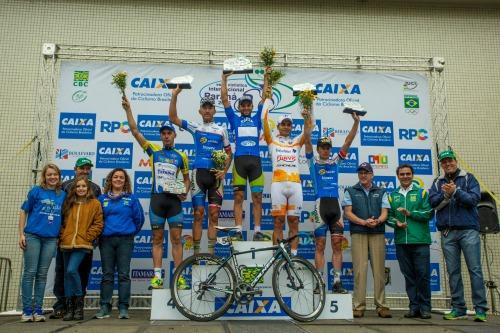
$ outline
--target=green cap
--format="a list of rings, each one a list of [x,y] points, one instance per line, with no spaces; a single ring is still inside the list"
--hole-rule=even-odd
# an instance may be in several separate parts
[[[88,166],[93,167],[93,164],[91,160],[85,157],[82,157],[78,158],[75,164],[75,167],[81,167],[86,165],[90,165]]]
[[[456,156],[454,152],[451,150],[445,150],[447,151],[442,151],[438,156],[438,160],[441,161],[444,159],[449,158],[455,159],[456,161]]]

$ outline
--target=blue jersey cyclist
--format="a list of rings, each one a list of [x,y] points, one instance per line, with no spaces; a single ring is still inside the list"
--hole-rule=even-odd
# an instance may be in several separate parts
[[[167,122],[159,129],[160,139],[162,141],[163,147],[147,141],[138,129],[127,98],[123,96],[122,105],[126,114],[131,133],[150,158],[150,163],[152,170],[153,183],[150,204],[149,215],[151,227],[153,234],[153,247],[152,251],[154,274],[149,287],[155,289],[163,287],[162,266],[164,231],[165,222],[168,222],[170,230],[170,241],[172,245],[172,256],[176,268],[182,261],[183,251],[181,241],[183,222],[183,214],[181,201],[185,200],[190,187],[189,168],[187,156],[174,148],[176,132],[172,124]],[[178,180],[179,173],[182,174],[182,180]]]
[[[342,243],[344,226],[341,217],[341,210],[339,202],[338,183],[338,163],[345,159],[348,151],[356,135],[359,125],[360,119],[356,114],[352,114],[354,123],[351,129],[338,153],[331,157],[332,142],[330,137],[323,137],[318,140],[317,147],[318,157],[314,157],[313,148],[310,140],[305,144],[306,152],[306,156],[309,161],[310,174],[313,180],[316,196],[316,205],[314,213],[314,217],[316,224],[314,235],[316,247],[315,252],[315,267],[323,274],[325,260],[324,255],[327,231],[330,231],[331,241],[333,256],[332,261],[334,269],[334,278],[333,293],[344,293],[348,292],[342,286],[340,278],[342,266]]]
[[[204,213],[205,200],[208,195],[209,212],[208,241],[208,252],[213,253],[216,240],[216,231],[215,227],[218,223],[218,216],[223,199],[223,181],[231,162],[231,147],[228,138],[227,130],[212,121],[216,112],[214,99],[207,97],[203,97],[200,102],[199,112],[203,122],[200,124],[180,119],[177,114],[177,97],[182,90],[178,87],[172,91],[172,94],[169,111],[169,117],[171,122],[181,127],[191,133],[194,139],[196,155],[193,167],[192,176],[192,190],[191,194],[194,211],[193,232],[193,248],[195,253],[200,252],[200,243],[202,235],[202,224]],[[217,169],[212,159],[212,152],[217,150],[220,151],[224,150],[228,156],[222,170]]]
[[[221,100],[229,123],[235,135],[235,153],[233,169],[233,177],[232,181],[234,194],[234,205],[235,225],[241,227],[237,237],[242,240],[242,235],[241,231],[243,219],[243,203],[248,179],[252,196],[254,219],[254,233],[253,240],[259,241],[264,240],[264,236],[261,232],[262,200],[262,194],[264,186],[264,178],[259,149],[259,141],[262,124],[261,118],[264,99],[263,93],[256,112],[252,117],[253,105],[253,100],[252,95],[244,94],[238,101],[238,109],[240,116],[236,114],[229,101],[227,79],[233,73],[227,73],[222,75],[221,86]],[[264,92],[267,87],[267,71],[264,82]]]

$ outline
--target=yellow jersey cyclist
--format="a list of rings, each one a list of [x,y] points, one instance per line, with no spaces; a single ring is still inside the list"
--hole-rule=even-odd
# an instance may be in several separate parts
[[[175,129],[171,123],[167,122],[158,130],[163,147],[147,141],[137,127],[128,99],[123,96],[122,105],[126,114],[131,133],[139,144],[149,156],[153,181],[149,212],[150,221],[153,237],[153,246],[152,253],[154,273],[150,283],[150,289],[156,289],[163,288],[162,269],[164,230],[165,222],[169,223],[172,256],[176,267],[182,262],[183,252],[181,240],[183,224],[183,213],[181,201],[185,200],[190,187],[189,169],[188,158],[184,153],[175,149],[174,144],[176,133]],[[181,288],[186,288],[185,281],[181,279],[179,283]],[[182,176],[182,185],[177,180],[180,172]]]

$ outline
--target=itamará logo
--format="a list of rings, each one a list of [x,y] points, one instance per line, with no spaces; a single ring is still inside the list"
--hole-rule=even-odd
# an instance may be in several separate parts
[[[74,71],[73,78],[73,86],[78,87],[88,87],[89,77],[89,71],[85,71],[77,70],[79,71]]]

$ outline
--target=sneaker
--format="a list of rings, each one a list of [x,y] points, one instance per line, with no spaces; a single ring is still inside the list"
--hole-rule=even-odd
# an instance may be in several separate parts
[[[22,314],[21,317],[21,322],[32,322],[33,320],[33,313],[32,309],[24,309]]]
[[[94,318],[98,319],[102,319],[109,318],[110,316],[110,312],[106,306],[101,306],[100,311],[95,314],[94,317]]]
[[[64,316],[64,309],[60,309],[56,310],[52,310],[54,311],[49,315],[49,319],[62,319]]]
[[[430,312],[422,311],[421,310],[420,317],[422,319],[431,319],[432,317],[432,316]]]
[[[265,237],[263,233],[261,232],[255,232],[253,236],[253,241],[265,241]]]
[[[236,231],[232,237],[232,240],[237,241],[243,241],[243,235],[241,231],[238,231],[237,233]]]
[[[125,309],[123,308],[119,310],[119,314],[118,318],[121,319],[129,319],[128,309]]]
[[[190,289],[190,287],[187,282],[184,276],[182,275],[181,274],[177,280],[177,288],[180,290],[186,290]]]
[[[474,317],[474,321],[477,322],[485,322],[487,321],[487,317],[486,312],[485,312],[481,310],[476,310],[475,316]]]
[[[341,281],[337,281],[339,282],[334,283],[333,288],[333,293],[338,294],[347,294],[348,292],[347,290],[343,288]]]
[[[42,322],[46,321],[46,317],[43,314],[43,310],[39,308],[36,308],[33,314],[33,321],[38,322]]]
[[[444,321],[445,320],[459,320],[463,319],[465,320],[467,319],[467,315],[465,312],[461,313],[454,309],[453,309],[448,313],[443,316]]]
[[[153,276],[153,277],[150,282],[149,290],[154,289],[162,289],[163,287],[163,279],[156,277],[158,276]]]
[[[421,313],[419,312],[421,311],[415,310],[410,310],[410,311],[404,314],[404,318],[420,318]]]

